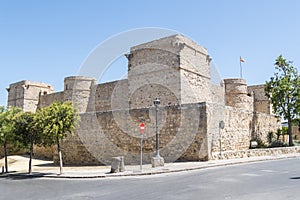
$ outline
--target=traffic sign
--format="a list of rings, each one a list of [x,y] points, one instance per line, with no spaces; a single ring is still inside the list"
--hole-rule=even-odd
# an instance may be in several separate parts
[[[145,124],[144,123],[140,123],[139,128],[140,126],[140,133],[143,134],[145,130]]]

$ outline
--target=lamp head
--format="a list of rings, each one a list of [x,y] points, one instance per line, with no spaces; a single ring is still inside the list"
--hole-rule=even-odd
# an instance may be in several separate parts
[[[153,101],[154,105],[159,105],[160,104],[160,100],[157,98],[154,100]]]

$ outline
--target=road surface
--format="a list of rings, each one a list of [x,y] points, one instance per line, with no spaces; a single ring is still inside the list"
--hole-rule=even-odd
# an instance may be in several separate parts
[[[230,199],[243,200],[269,200],[267,199],[277,200],[300,199],[300,158],[298,158],[243,164],[205,169],[186,172],[173,173],[149,176],[108,178],[96,179],[68,179],[34,178],[0,178],[0,200],[20,199],[24,200],[28,199],[67,200],[81,199],[120,200],[163,199],[174,200],[181,199],[226,200]]]

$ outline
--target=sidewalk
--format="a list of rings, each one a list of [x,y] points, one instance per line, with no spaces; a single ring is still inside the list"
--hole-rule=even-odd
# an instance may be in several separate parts
[[[287,154],[283,155],[273,156],[255,157],[226,160],[215,160],[204,162],[183,162],[167,163],[162,167],[152,168],[150,164],[142,165],[142,172],[140,169],[140,165],[125,165],[125,172],[115,173],[110,173],[110,166],[95,166],[63,167],[64,174],[59,175],[59,167],[53,165],[52,161],[48,161],[33,159],[33,175],[27,175],[28,165],[28,158],[21,156],[9,156],[9,169],[10,173],[6,174],[0,175],[0,178],[3,177],[19,176],[26,177],[35,177],[58,178],[99,178],[112,177],[131,176],[152,175],[157,174],[178,172],[208,168],[222,166],[254,162],[270,160],[274,160],[290,158],[300,157],[300,154]],[[0,166],[3,162],[3,159],[1,159]]]

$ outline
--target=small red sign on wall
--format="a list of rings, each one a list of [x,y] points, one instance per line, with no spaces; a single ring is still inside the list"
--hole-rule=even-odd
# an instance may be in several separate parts
[[[142,123],[139,125],[140,129],[140,133],[143,134],[144,134],[145,129],[145,125],[146,124]]]

